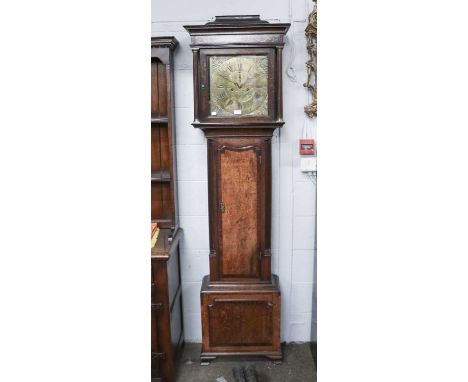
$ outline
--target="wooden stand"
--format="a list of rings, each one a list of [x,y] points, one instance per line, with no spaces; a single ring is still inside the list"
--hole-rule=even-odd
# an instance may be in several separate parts
[[[194,85],[194,127],[201,128],[207,137],[210,241],[210,275],[204,278],[201,292],[202,330],[203,340],[201,358],[203,364],[221,355],[263,356],[276,360],[281,360],[280,331],[281,299],[278,277],[271,274],[271,140],[274,130],[284,124],[282,112],[282,49],[289,24],[269,23],[256,16],[217,16],[215,21],[202,25],[184,26],[192,37]]]

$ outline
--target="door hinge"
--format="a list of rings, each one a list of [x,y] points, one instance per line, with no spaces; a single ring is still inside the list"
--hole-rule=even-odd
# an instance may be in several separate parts
[[[151,355],[152,360],[159,360],[157,359],[164,360],[165,358],[165,352],[158,353],[156,352],[152,352]]]
[[[152,303],[151,305],[151,309],[154,311],[159,311],[163,309],[163,304],[161,303]]]
[[[222,201],[221,200],[220,207],[221,213],[224,213],[225,211],[225,203]]]

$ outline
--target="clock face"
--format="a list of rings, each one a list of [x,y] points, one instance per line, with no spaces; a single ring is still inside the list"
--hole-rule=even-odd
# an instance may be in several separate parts
[[[210,70],[210,111],[212,116],[268,116],[268,60],[267,56],[250,56],[210,56],[209,64]]]

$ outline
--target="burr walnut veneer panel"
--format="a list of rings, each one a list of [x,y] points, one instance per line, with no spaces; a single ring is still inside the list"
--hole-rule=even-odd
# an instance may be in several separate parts
[[[222,277],[259,277],[259,267],[258,260],[259,247],[258,242],[257,185],[258,180],[257,169],[259,160],[253,146],[249,145],[243,146],[229,146],[225,145],[221,147],[220,160],[220,180],[221,209]]]

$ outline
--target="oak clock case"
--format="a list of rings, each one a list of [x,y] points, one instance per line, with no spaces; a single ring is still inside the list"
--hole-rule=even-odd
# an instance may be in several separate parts
[[[208,153],[209,224],[210,234],[210,274],[204,277],[201,290],[202,341],[201,361],[205,363],[219,356],[230,355],[255,355],[277,360],[282,359],[280,340],[280,323],[281,301],[278,276],[271,274],[271,140],[274,130],[284,124],[282,113],[282,51],[289,24],[268,23],[256,15],[239,16],[217,16],[214,21],[203,25],[184,26],[190,35],[193,54],[194,94],[194,127],[203,129],[207,139]]]

